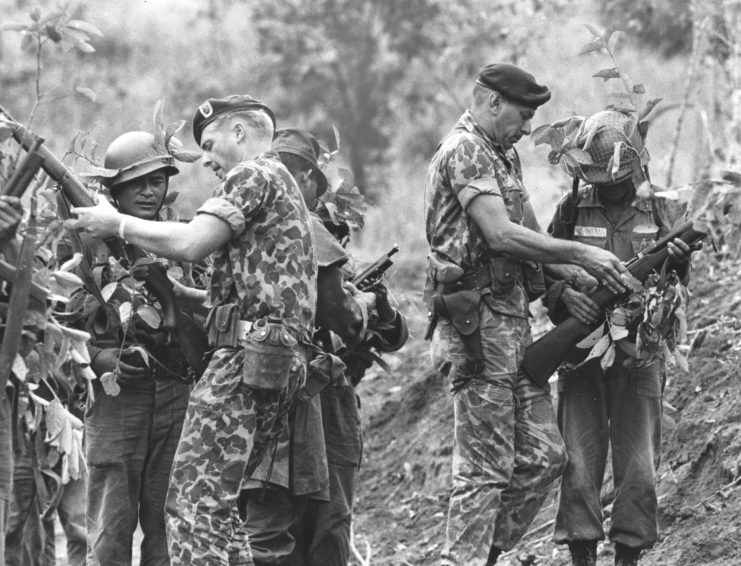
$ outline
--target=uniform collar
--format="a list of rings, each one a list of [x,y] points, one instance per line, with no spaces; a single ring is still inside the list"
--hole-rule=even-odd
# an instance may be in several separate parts
[[[470,110],[466,110],[459,119],[454,129],[461,129],[477,135],[483,139],[499,156],[509,163],[513,162],[517,156],[514,148],[506,149],[494,141],[474,118]]]

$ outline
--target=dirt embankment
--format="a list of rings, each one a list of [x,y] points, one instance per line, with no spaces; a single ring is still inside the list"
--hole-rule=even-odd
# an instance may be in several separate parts
[[[691,346],[689,375],[669,367],[667,376],[664,445],[659,481],[661,540],[641,560],[642,566],[730,566],[741,563],[741,446],[741,382],[739,378],[741,342],[741,294],[740,265],[736,263],[721,265],[702,257],[696,264],[689,324]],[[356,508],[355,532],[356,544],[362,555],[372,552],[370,565],[436,565],[442,545],[450,481],[452,442],[452,406],[446,383],[431,368],[427,343],[422,340],[424,316],[417,289],[409,292],[405,308],[411,321],[412,340],[399,354],[386,357],[394,371],[393,377],[374,369],[361,386],[366,444]],[[523,542],[499,562],[513,566],[538,565],[565,566],[570,564],[567,550],[550,543],[556,487]],[[613,564],[612,546],[600,545],[599,566]],[[611,481],[608,474],[604,496],[609,511]]]

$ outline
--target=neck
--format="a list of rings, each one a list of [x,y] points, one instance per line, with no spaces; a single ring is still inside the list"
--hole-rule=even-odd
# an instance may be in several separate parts
[[[474,119],[477,124],[494,144],[501,147],[502,144],[498,141],[490,118],[491,118],[490,114],[482,109],[473,106],[470,111]]]

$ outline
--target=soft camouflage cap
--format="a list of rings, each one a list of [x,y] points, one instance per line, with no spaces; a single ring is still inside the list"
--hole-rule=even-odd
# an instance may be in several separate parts
[[[506,63],[496,63],[487,65],[480,70],[476,83],[500,93],[508,99],[534,109],[548,101],[551,97],[551,93],[547,86],[537,84],[533,76],[525,71],[514,65]]]
[[[317,184],[317,197],[324,193],[327,188],[327,181],[326,177],[319,167],[318,160],[321,154],[321,147],[317,138],[308,131],[295,128],[284,128],[275,132],[272,144],[272,150],[279,153],[286,153],[298,156],[307,162],[312,167],[312,176]]]
[[[102,182],[110,188],[125,182],[148,174],[163,168],[167,176],[171,176],[180,172],[174,164],[174,157],[169,153],[157,149],[154,134],[142,131],[131,131],[118,136],[108,147],[104,159],[104,168],[109,169],[112,176],[102,178]]]
[[[272,110],[261,101],[248,95],[241,95],[235,94],[219,99],[212,98],[207,100],[198,107],[194,114],[192,122],[192,127],[195,140],[200,147],[202,133],[206,126],[213,122],[218,116],[233,112],[251,110],[263,110],[269,116],[273,123],[274,129],[276,124],[275,116]]]
[[[567,171],[573,176],[577,176],[589,183],[611,184],[623,180],[649,162],[649,155],[634,118],[620,112],[610,110],[597,113],[584,120],[575,138],[576,147],[589,153],[593,164],[582,164],[577,168],[566,165]],[[619,154],[619,166],[613,175],[615,145],[621,143]]]

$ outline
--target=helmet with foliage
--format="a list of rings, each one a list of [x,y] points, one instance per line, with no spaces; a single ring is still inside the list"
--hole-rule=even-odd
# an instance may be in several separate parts
[[[564,165],[569,173],[580,178],[589,183],[599,183],[610,184],[618,182],[630,176],[649,162],[649,155],[635,117],[613,110],[604,110],[584,119],[574,139],[576,148],[588,153],[591,163],[585,163],[583,159],[576,167],[565,161]]]
[[[165,173],[168,177],[176,174],[180,171],[175,167],[173,155],[164,149],[158,149],[153,134],[142,131],[131,131],[118,136],[109,146],[104,157],[104,168],[111,170],[116,175],[102,179],[104,184],[110,188],[161,169],[165,169]]]

